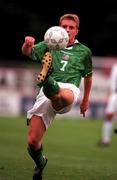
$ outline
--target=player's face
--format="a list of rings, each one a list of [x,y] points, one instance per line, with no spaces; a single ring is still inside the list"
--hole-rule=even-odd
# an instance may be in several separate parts
[[[78,29],[76,25],[76,22],[71,19],[63,19],[61,22],[60,26],[64,28],[67,32],[69,36],[69,41],[68,45],[73,44],[76,36],[78,33]]]

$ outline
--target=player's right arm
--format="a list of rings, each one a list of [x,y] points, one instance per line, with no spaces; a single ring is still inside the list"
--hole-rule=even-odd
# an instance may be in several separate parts
[[[23,44],[21,49],[23,54],[27,56],[30,56],[32,52],[32,48],[34,47],[35,40],[36,39],[30,36],[26,36],[25,39],[24,43]]]

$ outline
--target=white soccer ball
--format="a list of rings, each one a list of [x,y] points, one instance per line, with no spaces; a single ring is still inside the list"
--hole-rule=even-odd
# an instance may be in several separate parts
[[[63,48],[67,47],[68,41],[69,43],[69,38],[68,34],[65,29],[59,26],[54,26],[50,28],[45,32],[44,39],[44,40],[46,44],[49,49],[58,50],[65,49]]]

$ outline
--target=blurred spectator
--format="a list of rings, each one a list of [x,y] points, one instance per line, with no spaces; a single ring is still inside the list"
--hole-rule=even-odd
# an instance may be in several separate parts
[[[117,109],[117,64],[114,64],[112,67],[109,80],[109,96],[108,94],[107,104],[105,112],[105,119],[102,126],[102,138],[100,142],[99,143],[100,146],[109,146],[111,141],[111,136],[113,124],[113,120],[115,115],[116,115]]]

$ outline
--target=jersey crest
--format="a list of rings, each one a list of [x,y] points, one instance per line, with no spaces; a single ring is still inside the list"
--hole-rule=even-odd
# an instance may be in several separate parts
[[[63,54],[63,55],[62,59],[66,61],[68,61],[70,57],[69,56],[68,54]]]

